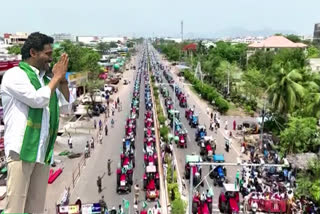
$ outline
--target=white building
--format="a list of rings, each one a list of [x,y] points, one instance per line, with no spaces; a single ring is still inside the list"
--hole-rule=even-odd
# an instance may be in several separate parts
[[[24,43],[28,37],[28,33],[18,32],[16,34],[12,34],[6,33],[4,35],[4,42],[5,44],[14,45],[20,44],[20,45],[24,44]]]
[[[316,72],[320,72],[320,58],[312,58],[310,59],[309,60],[309,64],[311,71]]]

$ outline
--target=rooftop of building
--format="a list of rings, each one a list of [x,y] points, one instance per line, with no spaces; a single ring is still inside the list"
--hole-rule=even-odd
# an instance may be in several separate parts
[[[308,46],[302,43],[295,43],[291,41],[283,36],[272,36],[262,41],[256,41],[252,43],[247,47],[252,48],[304,48]]]

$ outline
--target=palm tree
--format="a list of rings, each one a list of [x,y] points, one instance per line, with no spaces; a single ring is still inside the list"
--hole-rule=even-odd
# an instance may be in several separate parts
[[[287,67],[282,67],[276,66],[278,67],[274,67],[274,75],[271,80],[271,84],[267,90],[269,101],[273,109],[281,113],[286,114],[291,113],[295,108],[300,106],[303,97],[305,93],[305,89],[299,82],[303,80],[303,76],[299,70],[294,69],[292,70]]]

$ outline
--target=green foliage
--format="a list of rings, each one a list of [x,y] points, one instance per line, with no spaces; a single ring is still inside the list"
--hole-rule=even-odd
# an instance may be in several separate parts
[[[201,94],[202,98],[208,100],[211,104],[213,100],[218,109],[221,113],[225,113],[229,109],[229,105],[227,101],[222,97],[222,95],[217,92],[214,88],[207,84],[202,84],[201,81],[196,78],[195,78],[193,73],[187,70],[185,70],[184,75],[186,79],[187,80],[191,83],[196,91]]]
[[[302,42],[301,38],[297,35],[291,34],[287,35],[285,37],[295,43],[297,43]]]
[[[320,55],[320,51],[316,46],[312,45],[308,47],[307,50],[307,54],[308,58],[318,58]]]
[[[179,199],[175,199],[172,203],[172,208],[171,213],[174,214],[184,214],[186,211],[186,205],[184,201],[180,198]]]
[[[300,70],[295,69],[291,70],[292,69],[286,67],[276,66],[274,68],[273,77],[271,81],[271,85],[269,87],[267,91],[269,97],[269,101],[273,109],[280,112],[285,114],[289,113],[293,111],[301,105],[302,99],[306,92],[305,89],[299,82],[303,80],[303,76]]]
[[[319,180],[320,174],[320,160],[319,158],[310,162],[307,170],[301,171],[303,172],[298,173],[297,186],[295,194],[299,197],[304,196],[312,197],[311,198],[312,200],[318,204],[320,204],[320,178]]]
[[[263,92],[263,90],[266,86],[265,77],[262,73],[262,72],[256,69],[255,70],[254,68],[246,70],[242,76],[242,79],[244,83],[244,88],[246,93],[249,94],[250,98],[252,99],[256,99],[256,97],[259,97]]]
[[[159,50],[167,56],[168,60],[173,61],[178,61],[180,57],[181,45],[177,43],[173,42],[165,42],[167,43],[163,43],[158,46],[156,46]]]
[[[96,49],[102,53],[106,53],[110,48],[110,45],[108,43],[104,42],[101,42],[97,44]]]
[[[249,57],[248,62],[248,68],[254,68],[258,70],[266,71],[266,70],[270,69],[273,63],[274,58],[275,54],[274,52],[266,52],[262,50],[257,50],[253,55]]]
[[[95,51],[90,48],[83,47],[78,44],[75,44],[70,41],[65,41],[61,43],[59,48],[53,50],[53,64],[57,62],[62,53],[67,53],[69,57],[69,66],[68,70],[74,72],[78,72],[85,71],[89,72],[89,78],[91,79],[96,78],[100,71],[101,71],[101,67],[99,66],[98,62],[100,59],[100,55]]]
[[[116,42],[110,42],[109,44],[110,48],[117,48],[118,46]]]
[[[21,45],[14,45],[12,46],[7,48],[9,54],[12,54],[17,55],[21,54]]]
[[[285,129],[281,132],[280,137],[280,150],[284,153],[297,153],[308,152],[312,151],[317,152],[319,148],[320,144],[319,134],[319,130],[317,127],[317,122],[316,118],[310,117],[304,117],[306,118],[298,117],[290,117]]]
[[[169,131],[170,131],[168,127],[164,126],[160,128],[160,136],[167,142],[168,141],[168,137]]]
[[[293,69],[303,69],[307,64],[306,56],[303,50],[301,49],[280,49],[277,53],[274,58],[273,64],[275,65],[288,66],[292,68]]]

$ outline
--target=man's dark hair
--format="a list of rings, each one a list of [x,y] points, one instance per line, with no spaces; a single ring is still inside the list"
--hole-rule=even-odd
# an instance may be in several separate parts
[[[32,48],[37,51],[41,51],[43,50],[45,45],[48,44],[53,44],[54,40],[53,38],[44,34],[42,34],[38,32],[34,32],[29,35],[22,48],[21,49],[22,60],[25,60],[31,57],[30,53],[30,49]]]

